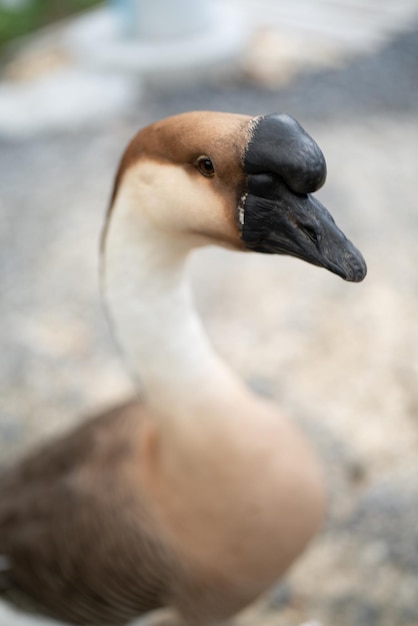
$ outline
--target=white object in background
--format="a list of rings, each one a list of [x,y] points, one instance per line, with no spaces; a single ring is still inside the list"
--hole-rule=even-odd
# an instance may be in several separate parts
[[[137,97],[138,87],[125,77],[82,72],[71,68],[54,72],[35,80],[20,83],[4,82],[0,83],[0,136],[23,136],[51,130],[61,130],[72,131],[86,124],[94,124],[125,110],[128,105]]]
[[[97,68],[140,76],[157,83],[167,83],[187,79],[201,78],[204,71],[228,69],[228,63],[232,66],[240,57],[246,48],[249,35],[249,27],[243,19],[239,8],[217,0],[206,3],[195,3],[196,7],[190,14],[196,16],[188,21],[187,15],[179,13],[175,22],[172,18],[173,6],[167,14],[153,14],[149,10],[147,28],[134,26],[142,32],[141,36],[128,35],[119,15],[119,19],[115,19],[115,13],[109,6],[95,11],[74,21],[68,32],[66,40],[69,51],[82,64]],[[187,30],[194,30],[188,35],[181,35],[178,29],[181,19],[187,26]],[[186,10],[187,2],[182,0],[176,4],[173,0],[174,8],[181,7]],[[167,2],[152,0],[161,12]],[[115,4],[119,11],[124,2],[119,1]],[[134,9],[134,0],[130,0],[129,6]],[[173,36],[177,27],[178,36]],[[157,30],[161,36],[156,37]],[[202,6],[206,7],[202,14]]]
[[[211,3],[196,2],[196,0],[152,0],[110,0],[110,6],[120,20],[122,26],[122,30],[126,35],[147,40],[167,39],[191,36],[210,27],[211,21],[213,19]]]

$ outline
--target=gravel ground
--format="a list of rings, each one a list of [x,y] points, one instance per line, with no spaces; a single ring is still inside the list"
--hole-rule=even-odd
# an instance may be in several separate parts
[[[416,175],[418,160],[418,29],[411,29],[372,56],[358,57],[342,68],[301,75],[288,87],[263,91],[237,79],[227,85],[191,87],[168,92],[150,92],[137,108],[104,125],[0,143],[0,287],[1,291],[0,432],[0,460],[5,463],[41,438],[48,437],[94,411],[128,395],[132,387],[115,350],[101,310],[97,287],[97,238],[120,151],[135,129],[156,118],[195,108],[227,110],[255,114],[283,109],[297,117],[323,148],[329,167],[328,182],[319,195],[341,226],[363,252],[369,267],[368,278],[360,285],[347,284],[332,275],[292,259],[235,254],[210,249],[195,257],[191,269],[198,305],[213,340],[225,357],[253,386],[277,399],[309,433],[323,459],[330,492],[330,515],[323,533],[282,584],[242,616],[241,625],[292,626],[315,617],[325,626],[418,626],[418,387],[418,272]],[[1,615],[0,622],[8,626],[13,622]]]

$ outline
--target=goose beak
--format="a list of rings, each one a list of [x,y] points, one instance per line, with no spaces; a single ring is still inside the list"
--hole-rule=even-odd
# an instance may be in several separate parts
[[[327,269],[348,281],[359,282],[363,280],[367,272],[366,264],[361,254],[338,227],[327,209],[313,196],[306,194],[296,194],[290,191],[283,181],[270,175],[261,174],[248,176],[248,188],[243,207],[243,219],[241,237],[248,248],[259,252],[290,255]]]
[[[361,254],[338,227],[327,209],[309,193],[322,186],[326,176],[325,160],[318,146],[294,119],[286,115],[273,115],[261,118],[254,130],[245,154],[244,167],[247,174],[247,189],[240,202],[239,211],[241,230],[241,238],[247,248],[260,252],[290,255],[327,269],[348,281],[361,282],[367,274],[366,264]]]

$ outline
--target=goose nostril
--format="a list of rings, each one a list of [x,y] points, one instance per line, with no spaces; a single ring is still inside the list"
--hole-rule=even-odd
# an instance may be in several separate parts
[[[319,243],[320,239],[320,235],[316,230],[315,228],[309,225],[302,225],[301,228],[312,242],[316,245]]]

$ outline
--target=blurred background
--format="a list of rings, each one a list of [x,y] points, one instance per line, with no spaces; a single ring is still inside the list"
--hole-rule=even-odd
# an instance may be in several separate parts
[[[133,387],[118,356],[102,313],[97,283],[98,238],[120,153],[136,129],[156,119],[186,110],[207,109],[258,114],[284,110],[296,117],[321,146],[328,162],[328,181],[318,195],[344,231],[364,253],[370,272],[361,285],[346,284],[335,276],[294,259],[237,254],[210,248],[193,258],[190,268],[197,304],[214,343],[231,365],[257,390],[274,398],[306,431],[323,458],[330,496],[330,510],[325,530],[284,581],[239,619],[242,626],[294,626],[314,617],[325,626],[418,626],[418,211],[416,190],[418,166],[418,0],[211,0],[201,3],[185,0],[110,0],[0,0],[0,463],[10,462],[38,440],[47,438],[131,394]],[[0,605],[0,626],[35,624]]]

